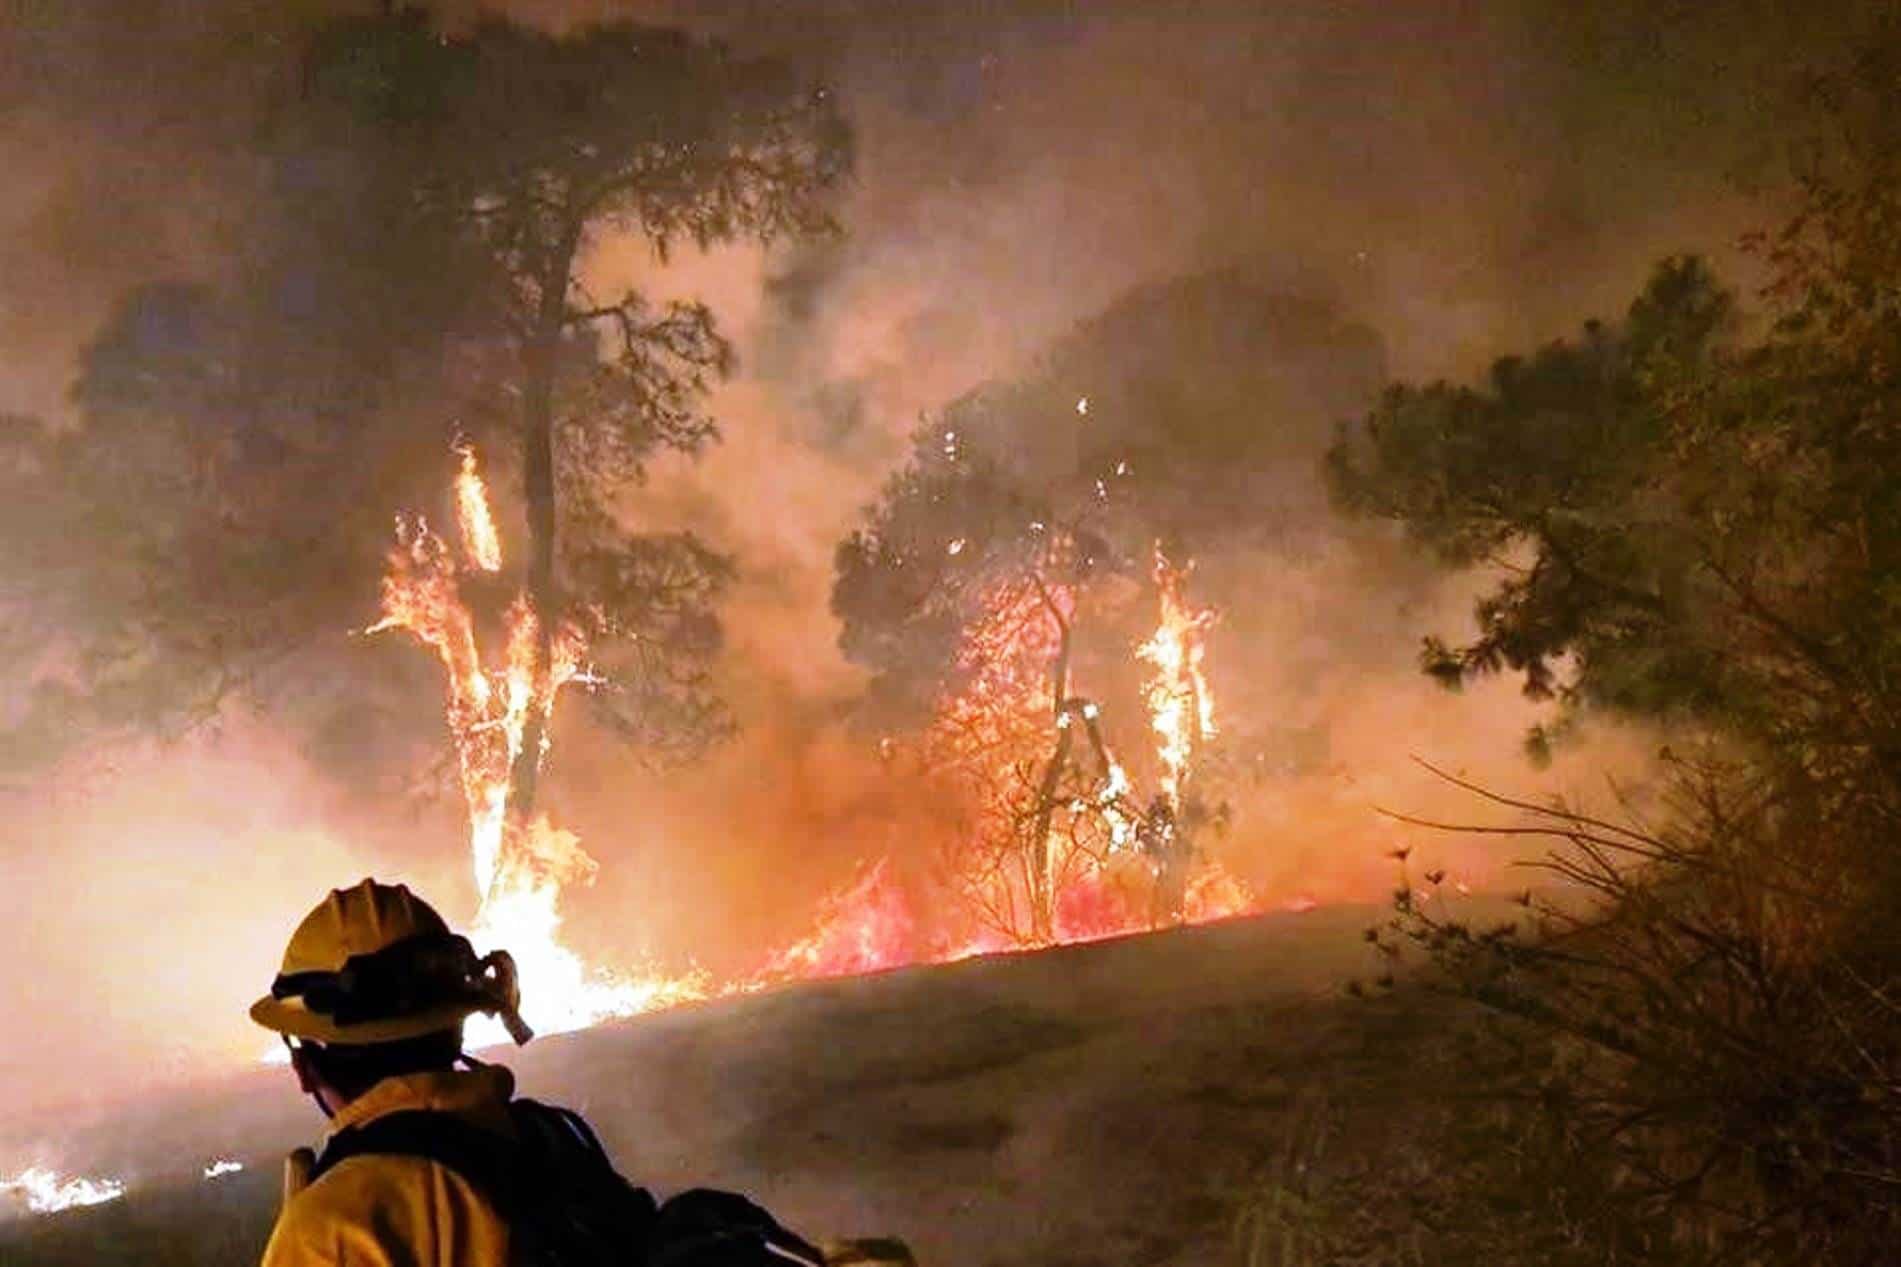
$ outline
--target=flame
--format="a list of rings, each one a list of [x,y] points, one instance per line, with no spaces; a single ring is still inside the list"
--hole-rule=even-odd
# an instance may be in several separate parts
[[[1213,696],[1203,669],[1205,631],[1214,623],[1214,610],[1192,608],[1182,594],[1183,583],[1193,567],[1173,567],[1158,542],[1155,551],[1154,575],[1160,599],[1160,626],[1137,650],[1137,656],[1156,669],[1144,691],[1162,767],[1161,789],[1172,807],[1181,809],[1184,781],[1201,746],[1216,734]]]
[[[605,1020],[642,1013],[708,997],[713,991],[703,974],[668,975],[657,970],[630,973],[592,968],[560,941],[560,896],[566,883],[590,883],[599,866],[581,847],[577,837],[539,816],[523,830],[506,832],[503,860],[472,924],[469,936],[479,949],[506,948],[515,959],[521,982],[523,1018],[539,1033],[552,1034],[589,1027]],[[472,1047],[506,1042],[506,1032],[498,1019],[479,1015],[468,1022],[467,1035]]]
[[[38,1214],[100,1204],[118,1199],[125,1194],[125,1183],[111,1178],[62,1177],[48,1168],[33,1165],[11,1178],[0,1178],[0,1193],[23,1198],[28,1211]]]
[[[1135,840],[1138,828],[1137,819],[1126,808],[1133,790],[1133,784],[1122,764],[1109,755],[1107,775],[1096,797],[1096,805],[1109,824],[1111,849],[1127,848]]]
[[[1191,924],[1205,923],[1252,913],[1258,906],[1257,898],[1246,883],[1225,869],[1219,860],[1204,860],[1188,883],[1184,899],[1184,922]],[[1314,904],[1310,898],[1303,907],[1298,899],[1288,909],[1311,910]]]
[[[918,961],[922,956],[916,953],[916,923],[904,894],[889,875],[888,859],[862,869],[851,884],[825,901],[812,933],[774,954],[760,977],[760,984],[871,973]]]
[[[470,822],[471,862],[480,904],[469,937],[482,950],[506,948],[517,961],[525,1020],[540,1033],[562,1032],[706,995],[707,985],[699,976],[633,975],[593,971],[560,942],[560,897],[566,884],[591,882],[598,866],[575,837],[539,816],[527,823],[513,822],[509,810],[511,773],[531,717],[548,718],[561,688],[578,677],[586,645],[582,631],[567,623],[553,632],[550,671],[538,683],[535,665],[541,618],[525,594],[518,593],[501,613],[502,653],[498,664],[484,663],[465,577],[499,572],[504,559],[489,500],[473,449],[462,442],[455,489],[461,552],[455,551],[420,518],[399,517],[382,589],[382,615],[366,632],[404,631],[437,654],[446,674],[446,715]],[[475,1018],[468,1028],[472,1046],[501,1040],[502,1026],[491,1018]]]
[[[825,902],[812,932],[770,962],[762,981],[829,975],[1124,935],[1175,922],[1197,923],[1250,913],[1258,903],[1246,884],[1194,847],[1195,828],[1208,817],[1189,786],[1196,760],[1215,733],[1214,696],[1204,670],[1204,636],[1216,613],[1193,607],[1182,593],[1189,568],[1174,566],[1157,546],[1155,573],[1160,611],[1158,628],[1135,652],[1153,670],[1141,693],[1157,745],[1160,793],[1142,808],[1130,770],[1116,758],[1099,705],[1076,694],[1068,678],[1065,632],[1075,621],[1078,600],[1072,587],[1033,578],[995,584],[958,650],[961,688],[940,700],[935,718],[911,753],[964,810],[938,878],[939,892],[925,911],[913,910],[881,860]],[[1040,816],[1041,774],[1055,768],[1062,801]],[[1043,839],[1027,838],[1024,824],[1050,823]],[[1041,900],[1045,915],[1029,919],[1024,910]],[[961,907],[964,924],[944,912]],[[1034,891],[1039,869],[1048,888]]]
[[[243,1163],[228,1158],[218,1158],[207,1164],[203,1171],[203,1177],[208,1180],[214,1179],[241,1172],[245,1169]]]
[[[499,532],[494,521],[485,484],[480,474],[472,446],[465,440],[455,446],[462,461],[455,482],[455,495],[461,536],[471,562],[482,571],[493,573],[499,571],[502,563],[502,550]]]
[[[1155,551],[1161,625],[1135,653],[1155,671],[1143,689],[1161,765],[1161,813],[1137,807],[1133,780],[1105,739],[1097,705],[1072,696],[1058,665],[1077,604],[1071,587],[1036,581],[1001,584],[958,650],[964,687],[943,701],[919,748],[971,809],[941,888],[967,912],[965,920],[923,919],[881,859],[824,902],[810,934],[777,951],[750,980],[716,984],[703,974],[615,973],[592,968],[560,942],[560,899],[566,885],[590,883],[598,867],[575,836],[539,816],[523,824],[510,815],[511,772],[532,718],[546,720],[562,687],[582,677],[586,635],[568,622],[552,631],[550,669],[538,686],[534,669],[543,616],[518,592],[499,615],[501,655],[485,661],[470,579],[500,574],[503,550],[474,450],[461,442],[455,488],[459,552],[418,517],[399,517],[373,633],[401,629],[433,651],[446,671],[446,713],[469,817],[472,866],[480,903],[470,936],[481,948],[506,947],[518,962],[525,1019],[541,1032],[558,1032],[736,990],[1135,932],[1160,923],[1161,862],[1187,806],[1187,781],[1200,748],[1215,734],[1213,697],[1203,670],[1203,637],[1215,613],[1191,607],[1181,592],[1188,572]],[[1025,754],[1049,754],[1053,733],[1071,732],[1063,821],[1040,840],[1023,840]],[[1255,909],[1247,887],[1211,860],[1195,857],[1170,917],[1198,923]],[[477,1016],[468,1027],[472,1046],[503,1040],[500,1022]],[[1024,906],[1041,902],[1047,915],[1025,924]]]

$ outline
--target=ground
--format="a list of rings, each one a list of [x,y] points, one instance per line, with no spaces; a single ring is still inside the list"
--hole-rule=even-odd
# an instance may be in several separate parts
[[[544,1041],[507,1056],[525,1093],[584,1111],[625,1174],[660,1192],[700,1183],[747,1191],[808,1236],[900,1234],[926,1267],[1065,1267],[1263,1262],[1262,1194],[1282,1191],[1280,1171],[1303,1168],[1314,1144],[1314,1105],[1338,1096],[1343,1070],[1387,1070],[1349,1098],[1363,1115],[1405,1080],[1405,1037],[1393,1031],[1390,1007],[1347,999],[1342,984],[1370,967],[1361,933],[1376,911],[1326,908],[1018,956],[819,983],[701,1005]],[[315,1134],[318,1120],[281,1069],[265,1069],[121,1110],[108,1122],[75,1127],[63,1146],[71,1170],[124,1175],[134,1190],[110,1206],[0,1224],[0,1264],[253,1263],[273,1215],[283,1152]],[[200,1172],[216,1156],[243,1160],[243,1173],[209,1181]]]

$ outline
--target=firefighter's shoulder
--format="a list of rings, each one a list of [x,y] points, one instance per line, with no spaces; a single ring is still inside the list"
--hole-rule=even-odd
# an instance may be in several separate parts
[[[507,1259],[507,1229],[497,1214],[464,1178],[440,1164],[421,1157],[392,1154],[365,1154],[346,1158],[290,1198],[283,1207],[263,1259],[263,1267],[405,1267],[409,1264],[452,1261],[472,1267],[503,1267]]]

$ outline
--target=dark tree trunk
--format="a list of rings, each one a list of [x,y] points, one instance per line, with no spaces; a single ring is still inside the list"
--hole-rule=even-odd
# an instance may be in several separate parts
[[[1051,666],[1052,720],[1058,729],[1058,739],[1039,784],[1028,846],[1030,857],[1030,899],[1033,937],[1042,942],[1054,939],[1054,896],[1049,840],[1059,781],[1069,762],[1073,740],[1068,693],[1071,629],[1039,576],[1034,578],[1040,599],[1059,631],[1058,649]]]
[[[564,615],[556,578],[557,508],[553,449],[554,401],[559,352],[567,318],[567,288],[580,233],[571,227],[557,245],[542,286],[536,321],[523,350],[523,492],[529,551],[525,591],[536,621],[531,707],[525,720],[521,747],[511,769],[509,818],[512,825],[524,825],[532,818],[536,805],[539,769],[552,696],[552,648],[554,631]]]
[[[1054,895],[1049,843],[1058,786],[1068,762],[1073,739],[1073,728],[1065,724],[1059,731],[1057,743],[1045,767],[1038,789],[1030,839],[1026,842],[1030,858],[1030,900],[1033,938],[1046,942],[1053,939]]]

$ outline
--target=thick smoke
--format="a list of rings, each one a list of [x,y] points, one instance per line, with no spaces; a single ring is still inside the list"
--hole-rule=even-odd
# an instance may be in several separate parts
[[[605,960],[645,953],[740,970],[791,934],[853,865],[930,831],[937,807],[892,778],[849,724],[865,675],[841,657],[827,606],[833,551],[900,460],[917,420],[985,382],[1019,377],[1049,345],[1135,287],[1234,265],[1272,291],[1320,297],[1377,333],[1396,376],[1457,375],[1621,305],[1661,252],[1723,246],[1765,214],[1736,191],[1775,151],[1776,101],[1793,52],[1823,56],[1853,23],[1821,24],[1802,5],[1732,5],[1721,20],[1641,5],[1504,4],[1485,12],[1381,4],[1238,7],[878,5],[581,5],[520,0],[514,15],[555,25],[620,15],[689,22],[821,67],[858,125],[859,165],[835,244],[684,258],[662,271],[636,242],[604,244],[590,275],[708,299],[741,352],[742,369],[714,400],[726,440],[697,463],[662,461],[622,508],[634,523],[691,528],[736,559],[721,680],[740,727],[734,741],[689,770],[649,771],[568,714],[556,738],[551,806],[606,864],[596,890],[573,899],[575,940]],[[417,800],[274,719],[243,717],[213,735],[155,752],[94,754],[85,779],[64,771],[11,792],[2,1006],[16,1020],[0,1071],[12,1103],[46,1102],[255,1053],[242,1005],[271,972],[280,937],[323,888],[371,871],[413,877],[457,915],[471,908],[454,806]],[[259,102],[281,88],[301,20],[348,6],[57,5],[28,2],[0,36],[0,63],[25,70],[0,87],[0,407],[63,419],[75,354],[125,288],[160,277],[215,278],[252,177],[243,149]],[[1365,594],[1338,604],[1339,586],[1379,584],[1363,557],[1322,554],[1272,573],[1274,591],[1209,666],[1227,710],[1279,711],[1325,746],[1263,773],[1225,852],[1270,897],[1378,898],[1393,878],[1381,851],[1404,836],[1368,810],[1447,805],[1409,752],[1521,789],[1539,778],[1516,755],[1529,713],[1505,684],[1448,700],[1414,671],[1417,634],[1459,631],[1470,580],[1397,600],[1369,627]],[[1560,763],[1544,785],[1583,791],[1604,752],[1643,746],[1625,737]],[[363,560],[364,617],[372,615],[379,560]],[[1328,611],[1354,612],[1351,655]],[[363,654],[418,655],[394,643]]]

